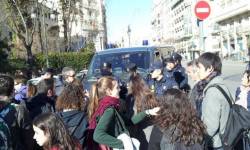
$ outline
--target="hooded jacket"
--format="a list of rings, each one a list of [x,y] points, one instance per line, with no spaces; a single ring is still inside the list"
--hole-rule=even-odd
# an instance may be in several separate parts
[[[62,119],[67,128],[68,128],[70,135],[74,137],[79,140],[80,144],[83,145],[85,141],[87,130],[88,122],[86,113],[82,111],[74,110],[69,111],[59,112],[58,114]]]

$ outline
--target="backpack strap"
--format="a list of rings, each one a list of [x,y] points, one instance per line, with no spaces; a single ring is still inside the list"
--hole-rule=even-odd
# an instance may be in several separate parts
[[[205,92],[211,87],[214,87],[218,89],[223,95],[226,99],[229,104],[230,108],[234,105],[233,104],[232,101],[233,103],[232,99],[233,101],[231,94],[230,97],[228,95],[222,87],[218,84],[214,84],[212,85],[211,85],[207,88]]]

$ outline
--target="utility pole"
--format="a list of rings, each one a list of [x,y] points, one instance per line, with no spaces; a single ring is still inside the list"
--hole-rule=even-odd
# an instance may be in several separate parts
[[[128,25],[127,34],[128,34],[129,46],[130,48],[131,44],[130,42],[131,30],[130,25]]]

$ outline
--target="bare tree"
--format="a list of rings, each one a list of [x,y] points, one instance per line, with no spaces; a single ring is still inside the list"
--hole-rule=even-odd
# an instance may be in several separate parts
[[[64,37],[65,51],[69,51],[70,50],[71,40],[71,34],[72,24],[75,17],[76,13],[79,13],[76,8],[76,4],[77,2],[79,3],[82,1],[78,0],[60,0],[60,5],[62,12],[63,27],[64,31]]]
[[[27,11],[30,10],[31,6],[38,2],[37,1],[31,0],[2,0],[2,2],[4,7],[4,11],[6,15],[6,18],[7,24],[10,30],[16,34],[23,44],[26,50],[27,55],[28,73],[28,77],[31,77],[32,65],[33,67],[34,60],[32,52],[33,37],[34,35],[36,24],[36,20],[31,19],[31,12]]]

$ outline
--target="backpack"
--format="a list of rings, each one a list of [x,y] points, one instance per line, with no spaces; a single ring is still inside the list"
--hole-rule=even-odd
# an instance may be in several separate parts
[[[3,112],[4,110],[5,112],[6,105],[4,108],[0,110],[0,150],[8,150],[12,149],[11,142],[11,136],[10,129],[9,129],[8,125],[4,119]],[[7,106],[8,108],[8,105]]]
[[[239,142],[242,142],[243,144],[249,141],[248,136],[246,136],[248,133],[249,128],[250,130],[250,112],[248,111],[243,107],[237,104],[235,104],[233,99],[231,95],[229,97],[228,95],[224,90],[224,89],[217,84],[216,84],[209,86],[207,89],[211,87],[215,87],[216,88],[223,94],[230,106],[229,114],[225,129],[224,133],[222,135],[220,132],[220,136],[224,150],[235,150],[233,149],[239,146]],[[244,145],[244,149],[246,148]]]

